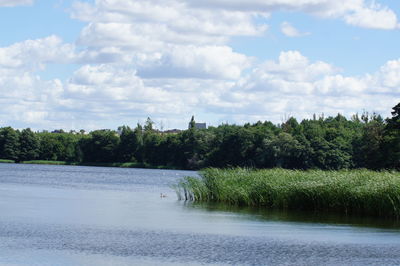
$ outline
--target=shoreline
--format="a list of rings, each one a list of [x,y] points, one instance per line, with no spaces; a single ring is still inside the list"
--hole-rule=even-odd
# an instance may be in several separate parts
[[[90,162],[86,163],[71,162],[63,161],[56,161],[36,160],[24,161],[20,162],[16,162],[12,160],[6,160],[2,159],[1,158],[0,163],[17,164],[22,164],[45,165],[58,165],[81,166],[104,167],[127,168],[131,168],[154,169],[177,170],[192,170],[190,169],[180,169],[175,167],[163,166],[156,166],[145,163],[95,163],[97,162],[91,163]]]

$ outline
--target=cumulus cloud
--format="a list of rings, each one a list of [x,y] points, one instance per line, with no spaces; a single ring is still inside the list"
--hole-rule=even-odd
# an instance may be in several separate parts
[[[240,78],[243,69],[250,66],[250,62],[248,58],[241,54],[233,52],[231,47],[226,46],[179,46],[173,47],[154,60],[148,60],[144,61],[144,65],[139,66],[139,75],[146,78],[151,77],[174,77],[183,78],[190,77],[220,79],[236,79]]]
[[[205,0],[201,1],[193,0],[185,0],[192,6],[209,9],[216,8],[230,10],[244,11],[260,13],[260,12],[269,13],[277,11],[302,12],[324,18],[341,18],[348,24],[361,27],[377,29],[394,29],[398,28],[398,20],[394,11],[384,6],[363,0],[338,0],[334,1],[330,0],[273,0],[269,1],[257,0],[242,1],[238,0]]]
[[[126,64],[85,64],[75,71],[70,79],[64,82],[56,79],[47,81],[42,80],[30,71],[23,68],[0,66],[0,92],[3,96],[0,100],[4,110],[0,117],[3,122],[15,125],[13,121],[27,124],[35,128],[44,128],[91,129],[102,128],[105,124],[117,126],[125,123],[134,124],[141,118],[150,116],[156,119],[164,119],[166,127],[185,127],[187,114],[209,114],[213,118],[206,121],[215,125],[224,121],[239,123],[248,121],[271,120],[278,123],[287,115],[293,115],[299,118],[308,118],[314,113],[323,112],[327,115],[335,115],[338,111],[345,115],[351,115],[366,108],[388,115],[391,106],[397,103],[395,95],[400,96],[399,83],[400,59],[387,62],[377,72],[358,77],[343,75],[337,67],[323,61],[312,61],[298,51],[285,51],[275,60],[269,60],[255,65],[248,74],[232,75],[233,80],[194,78],[148,77],[144,78],[139,76],[136,69]],[[190,57],[188,65],[197,63]],[[50,58],[39,54],[39,58]]]
[[[281,52],[277,61],[267,61],[261,64],[253,70],[255,76],[260,76],[260,77],[272,75],[282,80],[298,82],[296,81],[309,81],[317,79],[323,76],[329,75],[338,71],[338,69],[332,65],[321,61],[309,62],[309,59],[303,55],[298,51],[288,51],[284,52]]]
[[[35,128],[93,129],[116,126],[127,123],[134,125],[139,119],[149,116],[168,120],[167,127],[185,127],[192,113],[204,115],[214,125],[225,121],[237,123],[260,120],[279,122],[286,113],[300,118],[323,112],[328,115],[334,115],[338,112],[349,115],[366,108],[386,115],[400,94],[400,59],[389,61],[374,73],[357,76],[347,76],[337,67],[327,62],[311,60],[299,51],[284,51],[279,56],[262,62],[240,53],[229,46],[231,38],[239,36],[260,36],[267,31],[268,25],[257,23],[257,16],[265,16],[277,10],[302,12],[325,18],[339,18],[354,26],[384,29],[392,29],[397,22],[397,18],[393,11],[379,5],[368,5],[362,0],[335,1],[325,0],[274,0],[270,1],[250,0],[245,2],[233,0],[194,1],[190,0],[150,0],[144,1],[98,0],[91,4],[84,2],[75,2],[72,13],[73,17],[87,22],[75,44],[65,43],[57,36],[53,36],[20,42],[0,49],[0,87],[2,110],[0,121],[13,126],[16,120]],[[72,64],[78,64],[76,71],[66,80],[42,80],[37,73],[49,64]],[[304,34],[287,22],[281,25],[283,33],[295,37]]]
[[[267,61],[255,67],[251,73],[245,76],[220,95],[219,99],[209,103],[209,109],[219,113],[225,120],[240,121],[250,120],[257,121],[264,114],[263,120],[267,119],[277,122],[281,122],[285,115],[293,115],[299,118],[309,118],[314,113],[321,114],[334,115],[339,112],[348,116],[366,109],[390,116],[390,107],[395,105],[399,98],[392,95],[400,96],[400,91],[398,90],[400,61],[396,60],[387,62],[380,70],[372,74],[366,74],[359,77],[341,75],[341,70],[327,63],[318,61],[312,62],[306,57],[297,51],[282,52],[276,61]]]
[[[88,65],[81,68],[76,72],[66,86],[66,92],[70,101],[71,107],[84,105],[91,116],[98,117],[105,114],[116,113],[121,117],[138,116],[168,117],[171,121],[177,121],[172,126],[183,127],[186,123],[178,120],[190,113],[205,113],[212,114],[213,120],[207,121],[215,124],[224,121],[239,123],[248,121],[269,120],[279,123],[285,115],[293,115],[299,118],[308,118],[314,113],[324,113],[328,115],[334,115],[339,112],[345,115],[349,116],[366,108],[387,115],[392,105],[397,104],[393,94],[400,96],[400,92],[388,87],[397,85],[396,74],[400,65],[399,61],[390,61],[375,73],[357,77],[343,75],[338,68],[325,62],[317,61],[312,61],[297,51],[282,52],[277,60],[264,62],[256,66],[251,73],[243,76],[235,81],[213,80],[205,79],[141,78],[132,70],[109,65],[93,66]],[[385,88],[386,90],[378,90],[374,88]],[[391,89],[391,94],[386,93]]]
[[[398,28],[398,22],[397,15],[391,10],[385,7],[374,3],[368,6],[361,6],[356,8],[350,13],[344,16],[345,21],[349,24],[355,26],[367,28],[389,30]]]
[[[68,85],[67,90],[71,95],[71,97],[80,97],[87,98],[89,95],[91,99],[94,99],[107,101],[114,100],[130,100],[134,101],[134,98],[140,99],[140,101],[155,102],[162,102],[167,101],[165,92],[159,88],[145,87],[142,80],[138,77],[136,75],[135,71],[128,69],[124,69],[107,65],[98,65],[94,66],[86,65],[80,68],[75,72]]]
[[[1,77],[0,80],[0,93],[2,96],[0,100],[2,107],[2,112],[0,116],[0,120],[4,123],[15,124],[16,122],[33,127],[43,126],[50,124],[53,126],[58,123],[60,127],[62,124],[57,122],[59,118],[55,109],[59,103],[63,92],[63,85],[60,80],[43,81],[38,77],[28,72],[18,71],[4,71],[4,69],[0,68]]]
[[[201,1],[191,0],[186,0],[190,5],[205,8],[216,8],[236,10],[242,10],[255,12],[259,11],[268,12],[272,12],[281,10],[288,11],[303,11],[314,14],[335,15],[344,13],[348,9],[362,4],[363,0],[346,0],[348,1],[341,0],[337,1],[323,0],[299,0],[295,1],[291,0],[272,0],[268,1],[258,0],[250,0],[245,2],[238,0],[205,0]]]
[[[73,45],[63,43],[59,37],[54,35],[45,38],[20,42],[7,47],[0,47],[0,67],[21,69],[30,70],[37,70],[43,68],[46,63],[69,63],[73,61],[75,56],[74,47]]]
[[[147,78],[202,78],[231,79],[238,78],[245,69],[249,67],[250,58],[231,50],[228,45],[231,37],[242,36],[257,36],[262,34],[269,28],[264,24],[257,24],[255,17],[260,16],[265,16],[272,12],[280,10],[305,12],[314,15],[327,18],[343,18],[350,24],[364,27],[387,28],[394,27],[384,20],[380,20],[380,24],[368,25],[367,20],[374,20],[376,14],[383,15],[387,13],[392,14],[391,20],[397,21],[396,15],[389,9],[376,4],[367,5],[363,0],[330,1],[326,0],[305,0],[297,1],[277,0],[269,1],[251,0],[247,2],[218,0],[212,1],[173,0],[161,1],[157,0],[137,1],[109,0],[99,0],[92,4],[85,2],[73,2],[72,17],[88,22],[82,31],[78,39],[77,44],[88,48],[79,55],[83,63],[122,63],[129,64],[136,69],[139,76]],[[308,32],[301,32],[288,22],[283,22],[281,26],[282,33],[290,37],[308,36]],[[360,12],[368,12],[367,16],[358,15]]]
[[[288,22],[287,23],[286,21],[281,24],[281,30],[283,34],[289,37],[300,37],[310,35],[310,33],[308,32],[301,32]]]
[[[0,0],[0,7],[11,7],[25,5],[32,5],[34,1],[32,0]]]
[[[360,85],[364,82],[356,78],[348,77],[344,77],[339,74],[339,69],[327,63],[319,61],[310,63],[309,59],[297,51],[281,52],[278,61],[266,61],[254,69],[252,73],[239,82],[236,89],[240,91],[245,91],[250,93],[255,92],[267,92],[277,94],[283,97],[285,94],[296,95],[299,97],[306,95],[327,94],[334,96],[338,94],[345,95],[353,94],[362,91],[366,87]]]
[[[375,75],[375,82],[381,85],[380,88],[385,90],[385,91],[399,94],[400,92],[400,59],[396,60],[391,60],[389,61],[381,67],[377,75]]]
[[[208,40],[215,41],[207,38],[221,36],[227,37],[232,36],[247,36],[260,35],[266,30],[266,26],[254,23],[253,16],[245,12],[218,10],[211,11],[207,10],[191,8],[184,3],[178,0],[159,1],[155,0],[142,1],[102,0],[98,0],[95,6],[81,2],[75,2],[72,17],[95,24],[99,23],[103,26],[110,23],[133,26],[129,29],[124,29],[125,34],[131,32],[128,36],[139,34],[149,35],[150,37],[163,40],[174,41],[178,34],[187,35],[189,39],[194,36],[206,37],[205,43]],[[165,34],[155,35],[150,32],[160,30]],[[178,37],[177,42],[187,42],[187,39],[180,40]]]
[[[255,24],[252,14],[245,12],[218,10],[213,11],[194,8],[179,0],[160,1],[156,0],[140,1],[100,0],[94,5],[82,2],[75,2],[72,17],[89,22],[80,33],[77,44],[88,48],[79,54],[80,60],[95,63],[123,63],[137,70],[137,75],[146,78],[193,78],[216,79],[235,79],[239,78],[243,70],[250,66],[251,59],[244,55],[233,51],[227,44],[229,39],[234,36],[256,36],[262,34],[267,29],[266,25]]]

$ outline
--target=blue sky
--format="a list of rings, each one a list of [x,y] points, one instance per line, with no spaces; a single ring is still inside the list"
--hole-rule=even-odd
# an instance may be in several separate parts
[[[299,119],[312,117],[313,113],[329,115],[341,113],[349,117],[356,112],[370,111],[389,116],[391,108],[400,101],[400,23],[398,19],[400,12],[400,2],[391,0],[370,1],[366,0],[273,0],[269,1],[251,0],[246,2],[237,0],[130,0],[64,1],[0,0],[0,102],[3,108],[0,114],[0,126],[29,127],[36,129],[81,129],[116,128],[122,124],[134,125],[150,116],[159,128],[185,128],[193,113],[197,121],[215,125],[224,122],[240,124],[260,120],[268,120],[278,123],[291,115]]]

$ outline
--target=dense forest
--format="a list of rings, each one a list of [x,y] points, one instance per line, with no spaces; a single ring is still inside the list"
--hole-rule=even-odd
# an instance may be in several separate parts
[[[314,116],[313,119],[306,119],[299,122],[294,118],[290,118],[284,123],[277,125],[270,122],[259,122],[242,126],[225,124],[205,129],[196,129],[193,116],[189,124],[189,129],[177,132],[162,132],[154,129],[152,121],[149,117],[143,126],[139,124],[134,128],[123,126],[116,130],[95,130],[86,135],[84,131],[67,133],[60,130],[51,132],[34,132],[30,129],[16,130],[10,127],[0,128],[0,158],[18,162],[34,160],[62,161],[80,163],[97,163],[132,162],[140,165],[161,166],[184,169],[197,169],[205,167],[244,167],[267,168],[278,167],[292,169],[335,169],[358,168],[381,169],[400,169],[400,103],[393,108],[392,117],[384,119],[379,115],[373,114],[354,115],[350,120],[339,114],[335,117]]]

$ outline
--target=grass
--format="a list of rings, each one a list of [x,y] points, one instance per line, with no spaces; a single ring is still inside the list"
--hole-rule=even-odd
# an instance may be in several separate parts
[[[218,202],[241,206],[264,206],[268,208],[291,210],[303,210],[321,212],[335,212],[348,215],[352,214],[388,218],[400,219],[400,172],[377,172],[365,170],[354,170],[332,171],[312,170],[304,171],[277,169],[264,170],[234,169],[217,169],[209,168],[200,172],[200,178],[186,177],[179,182],[175,187],[179,198],[189,200],[203,202]]]
[[[0,158],[0,163],[14,163],[14,161],[13,160],[1,159]]]
[[[43,160],[32,160],[30,161],[24,161],[20,163],[27,164],[37,164],[54,165],[67,165],[71,163],[64,161],[59,161]]]

